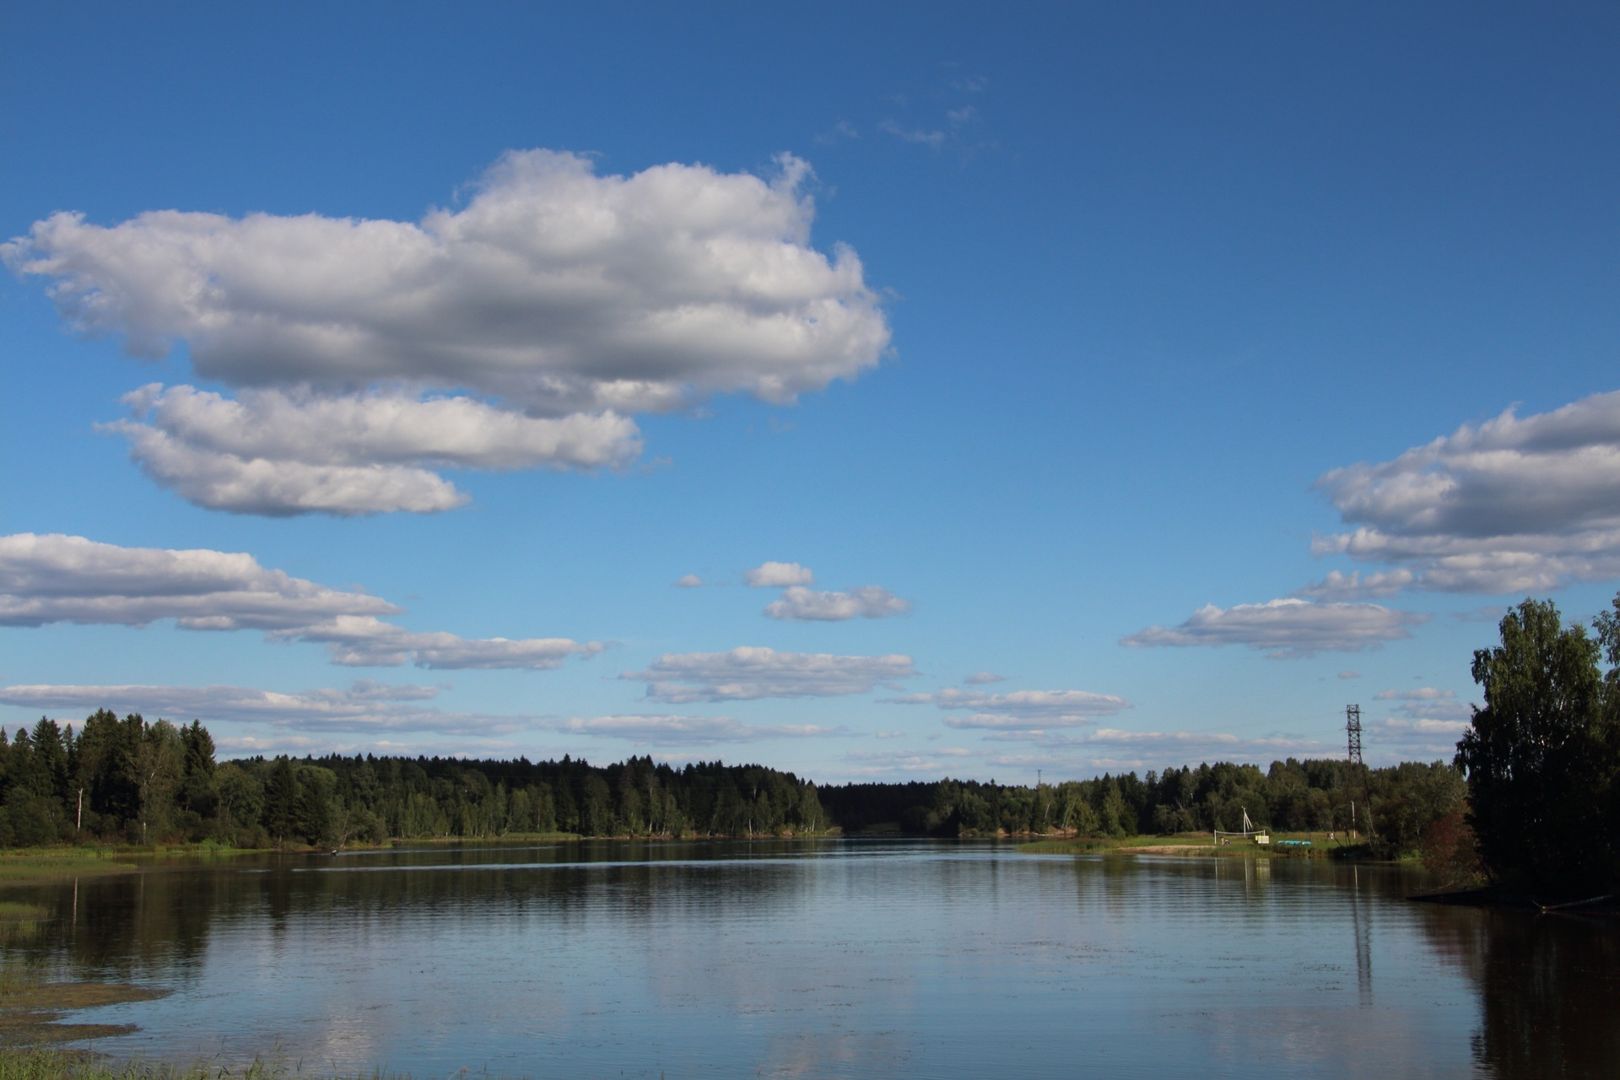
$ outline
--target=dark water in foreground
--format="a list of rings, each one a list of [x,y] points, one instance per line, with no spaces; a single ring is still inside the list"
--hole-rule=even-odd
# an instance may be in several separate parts
[[[8,963],[32,962],[54,978],[129,980],[173,988],[167,999],[96,1010],[80,1019],[141,1025],[141,1032],[94,1044],[113,1056],[233,1063],[270,1053],[310,1070],[409,1070],[422,1079],[462,1069],[551,1077],[861,1076],[1620,1077],[1620,926],[1610,922],[1408,904],[1402,897],[1427,883],[1400,870],[1287,860],[1044,857],[987,844],[825,842],[452,848],[221,862],[39,890],[27,896],[56,913],[33,936],[5,945]]]

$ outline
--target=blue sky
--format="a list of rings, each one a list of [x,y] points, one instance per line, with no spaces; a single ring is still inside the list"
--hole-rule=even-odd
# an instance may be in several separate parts
[[[0,436],[0,727],[109,708],[207,723],[225,754],[351,751],[755,760],[825,780],[952,775],[1013,780],[1340,751],[1345,704],[1362,704],[1369,760],[1447,757],[1474,695],[1467,666],[1507,605],[1534,594],[1585,620],[1620,587],[1619,16],[1602,4],[1535,12],[1496,5],[1013,6],[532,6],[528,5],[12,6],[3,19],[0,343],[11,379]]]

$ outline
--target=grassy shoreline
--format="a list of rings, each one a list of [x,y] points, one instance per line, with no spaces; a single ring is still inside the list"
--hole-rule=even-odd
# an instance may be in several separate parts
[[[1215,845],[1208,833],[1189,833],[1169,835],[1132,835],[1121,837],[1050,837],[1019,844],[1018,851],[1027,854],[1081,854],[1199,857],[1326,858],[1347,857],[1362,848],[1337,839],[1329,840],[1327,832],[1277,832],[1271,834],[1272,843],[1268,846],[1237,840],[1225,845]],[[1279,846],[1278,842],[1286,840],[1310,841],[1311,846]]]
[[[46,884],[82,877],[135,872],[139,867],[130,858],[131,852],[104,846],[90,847],[58,847],[0,851],[0,887]]]
[[[236,1067],[210,1062],[183,1066],[141,1061],[113,1064],[88,1051],[0,1047],[0,1080],[56,1080],[65,1076],[81,1080],[294,1080],[412,1080],[409,1073],[377,1070],[359,1073],[307,1072],[301,1065],[291,1066],[276,1062],[256,1061]],[[495,1074],[482,1074],[493,1080]]]

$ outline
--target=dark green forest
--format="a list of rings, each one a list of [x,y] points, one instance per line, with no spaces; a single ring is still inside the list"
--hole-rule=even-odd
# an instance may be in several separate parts
[[[254,758],[216,763],[212,738],[198,721],[184,726],[101,710],[89,717],[78,733],[47,718],[7,739],[0,732],[0,846],[30,846],[92,838],[140,843],[210,840],[239,847],[380,843],[392,838],[491,839],[513,834],[572,833],[589,836],[782,836],[824,833],[831,826],[813,784],[765,766],[697,762],[678,769],[640,757],[601,768],[576,759],[546,762],[352,756]]]
[[[0,845],[30,846],[89,839],[147,844],[207,840],[243,847],[380,843],[392,838],[494,839],[505,835],[561,832],[592,836],[748,837],[884,831],[944,837],[1059,833],[1104,836],[1236,828],[1244,813],[1279,830],[1347,829],[1355,801],[1364,828],[1371,816],[1380,844],[1392,852],[1414,849],[1431,823],[1462,812],[1463,778],[1450,764],[1412,764],[1356,771],[1340,760],[1279,761],[1268,769],[1224,763],[1031,787],[956,780],[824,787],[764,766],[699,763],[676,768],[642,757],[602,767],[571,759],[549,762],[346,756],[215,761],[213,740],[199,721],[183,726],[100,710],[77,729],[46,719],[0,740]]]

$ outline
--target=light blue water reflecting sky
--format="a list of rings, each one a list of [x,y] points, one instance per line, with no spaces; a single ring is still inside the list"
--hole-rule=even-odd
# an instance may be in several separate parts
[[[1548,1002],[1611,998],[1575,926],[1543,927],[1562,947],[1548,947],[1533,977],[1523,969],[1488,987],[1478,959],[1497,947],[1483,912],[1411,904],[1401,899],[1415,880],[1395,868],[1348,868],[1308,861],[1039,858],[1003,846],[912,843],[692,848],[639,863],[622,848],[498,852],[465,861],[445,850],[364,858],[294,857],[254,873],[254,862],[83,883],[76,923],[63,906],[37,949],[73,957],[65,976],[126,978],[173,989],[172,996],[81,1017],[141,1025],[138,1033],[97,1043],[106,1054],[231,1063],[269,1053],[343,1073],[383,1066],[431,1076],[485,1068],[498,1075],[1037,1076],[1099,1075],[1454,1076],[1470,1072],[1488,992],[1521,1017],[1538,1016],[1545,1076],[1598,1064],[1613,1052],[1602,1033],[1579,1034]],[[1509,1057],[1498,1075],[1520,1076]]]

